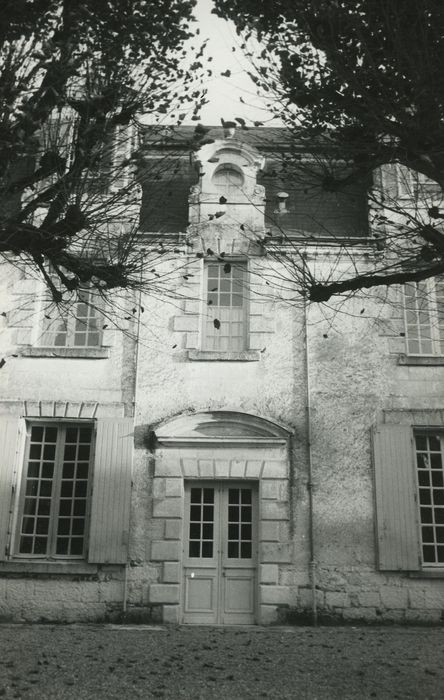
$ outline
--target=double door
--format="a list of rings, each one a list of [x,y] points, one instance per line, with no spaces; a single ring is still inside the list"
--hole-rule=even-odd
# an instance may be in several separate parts
[[[183,622],[198,624],[251,624],[255,623],[257,550],[257,492],[254,484],[233,482],[189,482],[185,490],[185,510],[186,516],[184,545]]]

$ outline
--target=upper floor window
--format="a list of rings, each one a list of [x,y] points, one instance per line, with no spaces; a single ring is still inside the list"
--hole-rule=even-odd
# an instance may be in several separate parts
[[[425,176],[424,174],[405,167],[405,166],[397,165],[397,184],[398,196],[418,200],[439,196],[443,195],[442,189],[438,183]]]
[[[42,321],[42,330],[39,344],[45,347],[67,347],[88,348],[101,346],[101,328],[100,315],[96,307],[94,297],[91,290],[85,289],[78,293],[78,298],[74,304],[64,307],[59,307],[53,304],[45,309]]]
[[[406,283],[404,287],[405,311],[405,321],[407,353],[413,355],[444,355],[444,278],[431,278],[423,281]]]
[[[202,341],[202,349],[206,350],[238,352],[247,349],[247,300],[246,293],[247,267],[245,262],[216,262],[207,264],[205,274],[206,300],[205,311],[203,315]]]
[[[244,184],[244,178],[241,172],[232,165],[223,165],[215,171],[212,180],[212,182],[217,191],[229,199],[234,197],[241,192]]]
[[[85,552],[86,521],[90,494],[92,437],[93,433],[92,425],[59,424],[50,423],[31,425],[27,444],[25,468],[19,507],[17,554],[45,557],[83,557]]]

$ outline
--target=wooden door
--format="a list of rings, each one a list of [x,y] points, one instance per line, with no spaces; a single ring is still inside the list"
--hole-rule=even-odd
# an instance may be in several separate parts
[[[253,483],[227,482],[221,483],[207,482],[193,483],[186,485],[186,535],[184,545],[183,622],[198,624],[253,624],[255,620],[256,594],[257,507],[257,492]]]

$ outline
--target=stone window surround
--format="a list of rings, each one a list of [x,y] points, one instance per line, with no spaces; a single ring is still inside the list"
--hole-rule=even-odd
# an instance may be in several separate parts
[[[267,344],[266,338],[274,333],[274,318],[263,309],[263,301],[250,293],[247,301],[248,313],[247,334],[249,347],[241,351],[223,351],[205,350],[200,347],[201,338],[202,312],[204,292],[203,287],[203,282],[205,278],[203,260],[199,261],[192,284],[188,282],[187,294],[191,297],[185,300],[183,310],[175,315],[173,321],[173,332],[178,333],[183,333],[183,343],[188,361],[210,362],[214,361],[233,362],[257,362],[261,360],[262,354]],[[244,255],[235,254],[226,257],[226,262],[246,261]],[[250,260],[248,260],[248,272],[250,267]],[[204,262],[211,262],[210,258]]]
[[[102,342],[98,347],[50,346],[40,346],[35,343],[36,323],[36,317],[40,318],[41,310],[36,306],[42,286],[38,280],[24,277],[16,281],[13,291],[17,299],[17,307],[8,312],[8,327],[14,330],[13,342],[17,347],[16,353],[19,358],[48,358],[57,359],[62,358],[107,359],[110,355],[110,349],[114,343],[112,334],[109,329],[102,331]]]

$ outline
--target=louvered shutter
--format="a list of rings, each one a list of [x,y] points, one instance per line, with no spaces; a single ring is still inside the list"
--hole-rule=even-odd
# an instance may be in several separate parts
[[[14,482],[14,473],[18,456],[20,419],[16,418],[12,418],[8,416],[0,417],[0,560],[6,559],[6,550],[9,535],[8,531],[10,520],[12,501],[12,493]]]
[[[90,531],[88,561],[95,563],[125,563],[127,559],[131,489],[132,458],[133,448],[133,418],[122,418],[120,419],[98,419],[96,441],[90,523]]]
[[[418,570],[420,566],[419,529],[417,503],[417,492],[413,454],[413,435],[411,426],[403,425],[381,424],[373,430],[374,466],[376,505],[376,521],[378,564],[380,570]]]

